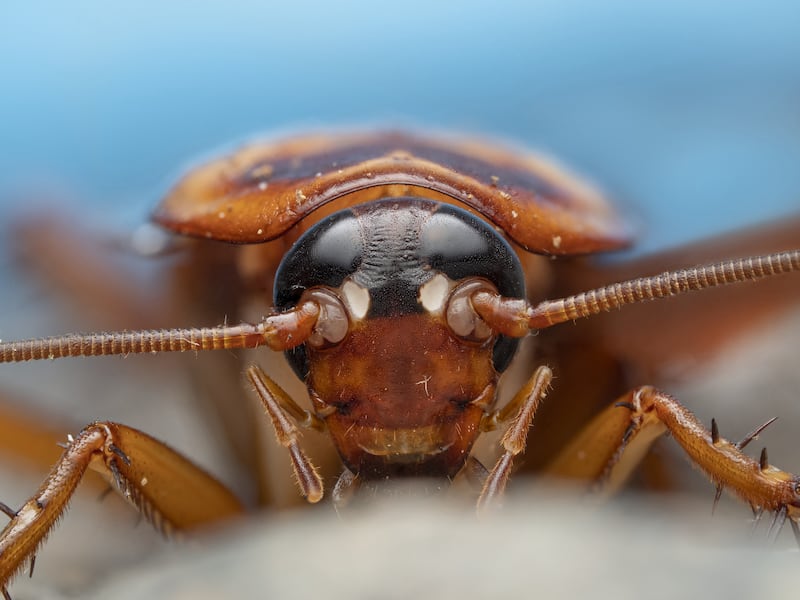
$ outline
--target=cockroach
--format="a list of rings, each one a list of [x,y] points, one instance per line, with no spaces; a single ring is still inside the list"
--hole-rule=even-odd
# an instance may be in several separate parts
[[[562,427],[561,439],[549,439],[551,450],[533,453],[539,428],[530,437],[529,462],[553,476],[576,478],[608,491],[618,486],[657,436],[668,430],[692,463],[707,473],[720,491],[729,489],[757,513],[774,512],[780,525],[787,519],[800,540],[800,478],[770,465],[766,452],[754,460],[741,451],[764,427],[734,443],[722,437],[715,422],[708,429],[669,393],[645,384],[602,398],[604,409],[596,411],[597,399],[606,388],[586,381],[595,365],[579,365],[580,351],[558,366],[538,363],[506,404],[497,402],[497,386],[524,336],[637,303],[755,279],[786,281],[781,275],[800,270],[800,250],[791,248],[580,289],[573,276],[588,269],[578,257],[624,248],[631,234],[602,195],[544,158],[478,141],[394,132],[299,137],[276,143],[252,145],[191,171],[172,190],[153,215],[154,222],[174,234],[243,246],[251,276],[272,292],[272,309],[258,321],[206,327],[95,333],[0,343],[0,363],[82,356],[256,348],[281,352],[308,391],[311,406],[303,406],[255,363],[245,373],[289,457],[302,496],[312,504],[324,498],[325,481],[298,437],[301,427],[329,434],[342,466],[331,493],[333,503],[341,508],[357,490],[408,477],[448,482],[463,476],[479,483],[476,503],[481,513],[502,498],[515,462],[524,455],[530,430],[551,387],[563,409],[597,413],[581,430]],[[18,510],[0,506],[11,520],[0,535],[0,584],[6,596],[10,579],[32,560],[90,465],[105,470],[118,491],[158,529],[168,534],[193,529],[242,514],[244,506],[230,490],[169,447],[140,431],[115,422],[97,420],[68,441],[63,454],[38,491]],[[500,457],[487,469],[472,451],[482,433],[501,429]],[[645,343],[640,366],[657,362],[665,336]],[[557,262],[566,261],[570,275],[557,284]],[[571,288],[577,292],[553,297],[552,292]]]

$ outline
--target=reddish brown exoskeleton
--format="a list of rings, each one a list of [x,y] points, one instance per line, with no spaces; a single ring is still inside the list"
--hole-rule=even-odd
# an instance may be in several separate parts
[[[0,362],[79,356],[266,347],[283,353],[308,390],[312,407],[303,408],[255,364],[246,373],[274,426],[279,442],[288,450],[301,492],[310,503],[323,498],[323,480],[298,440],[298,426],[329,432],[344,467],[331,495],[339,505],[360,486],[398,477],[430,477],[448,481],[464,473],[482,480],[477,505],[483,509],[504,493],[514,459],[525,451],[529,428],[554,379],[551,367],[540,365],[506,405],[497,406],[497,381],[513,359],[519,339],[533,332],[639,302],[734,283],[776,276],[800,269],[800,250],[795,249],[668,272],[538,302],[551,280],[552,259],[619,249],[629,242],[627,231],[603,198],[548,162],[481,143],[389,133],[311,137],[249,148],[195,170],[179,183],[155,213],[155,222],[176,233],[223,242],[259,245],[257,273],[274,283],[273,310],[259,322],[204,328],[72,335],[0,344]],[[142,433],[114,422],[95,422],[73,439],[39,491],[19,511],[3,507],[12,520],[0,536],[0,584],[4,588],[35,552],[61,513],[88,465],[94,463],[107,470],[118,489],[162,531],[187,530],[242,513],[242,505],[224,486],[163,444]],[[722,488],[729,488],[759,512],[772,511],[798,531],[800,516],[800,479],[768,464],[766,454],[754,461],[740,451],[761,429],[735,445],[702,426],[691,413],[663,391],[645,385],[604,401],[607,408],[547,460],[546,470],[553,475],[608,483],[622,479],[655,436],[668,430],[695,463]],[[481,433],[504,427],[501,456],[488,471],[471,452]]]

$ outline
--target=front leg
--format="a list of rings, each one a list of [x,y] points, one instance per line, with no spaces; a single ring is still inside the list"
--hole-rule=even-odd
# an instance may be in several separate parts
[[[246,374],[272,423],[278,442],[284,447],[288,449],[297,483],[304,498],[311,503],[319,502],[322,498],[324,491],[322,479],[317,470],[299,443],[299,432],[296,423],[305,428],[311,428],[320,431],[324,430],[325,424],[317,415],[301,407],[257,365],[252,365],[247,369]]]
[[[704,427],[694,414],[670,396],[650,386],[643,386],[626,394],[589,424],[547,469],[550,475],[593,481],[595,486],[609,493],[617,488],[641,459],[653,441],[664,431],[668,431],[685,452],[692,463],[704,471],[717,486],[718,496],[722,489],[728,489],[751,506],[757,518],[765,511],[775,512],[777,525],[788,519],[800,544],[800,478],[770,465],[764,449],[758,461],[744,454],[741,450],[765,428],[772,420],[755,430],[738,444],[721,437],[714,421],[710,430]]]
[[[499,410],[485,415],[481,424],[482,431],[490,431],[495,429],[499,423],[510,422],[500,442],[504,451],[493,468],[486,477],[477,502],[478,511],[482,512],[500,499],[503,495],[511,473],[513,459],[524,451],[528,433],[538,407],[546,394],[553,376],[551,369],[546,366],[540,366],[509,403]]]
[[[242,514],[244,509],[239,500],[218,481],[166,445],[137,430],[113,422],[96,422],[83,429],[77,437],[70,440],[63,454],[37,492],[18,511],[6,510],[12,518],[0,534],[0,589],[4,593],[12,577],[29,561],[33,560],[38,549],[66,509],[67,505],[88,467],[94,468],[107,476],[124,497],[128,500],[161,532],[168,533],[191,530]]]

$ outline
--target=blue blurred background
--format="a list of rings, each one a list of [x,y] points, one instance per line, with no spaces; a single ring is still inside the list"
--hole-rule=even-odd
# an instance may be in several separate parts
[[[274,3],[251,0],[111,3],[95,0],[1,4],[0,18],[0,220],[27,198],[52,193],[91,210],[91,219],[140,221],[183,166],[218,147],[258,134],[350,125],[404,124],[484,134],[546,150],[600,184],[632,215],[645,249],[654,249],[800,210],[800,8],[790,0],[747,3],[682,0],[667,2],[540,0],[508,3],[407,1],[401,3],[297,1]]]

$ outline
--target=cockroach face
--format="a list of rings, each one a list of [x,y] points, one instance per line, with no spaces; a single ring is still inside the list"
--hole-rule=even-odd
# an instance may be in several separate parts
[[[508,243],[485,222],[460,208],[418,198],[390,198],[337,212],[308,231],[287,254],[277,272],[274,295],[277,307],[283,309],[296,305],[302,296],[312,297],[323,309],[315,332],[307,343],[286,353],[291,366],[308,387],[316,412],[324,418],[346,467],[365,478],[405,474],[452,477],[463,465],[479,431],[480,419],[494,402],[497,377],[510,364],[518,340],[495,335],[474,311],[468,297],[479,289],[495,290],[508,297],[523,297],[525,287],[521,264]]]

